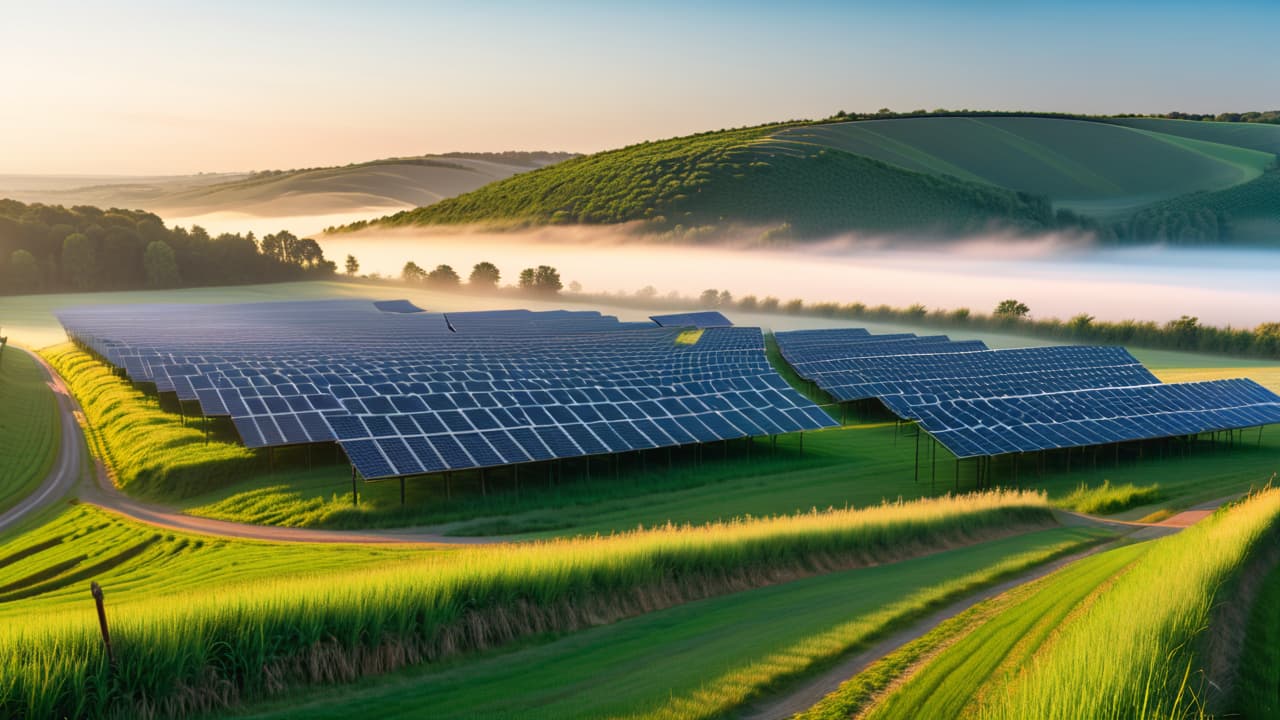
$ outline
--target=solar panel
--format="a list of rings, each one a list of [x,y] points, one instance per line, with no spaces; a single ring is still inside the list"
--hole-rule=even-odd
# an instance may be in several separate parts
[[[448,314],[386,311],[370,302],[345,300],[227,305],[143,305],[70,309],[58,314],[70,336],[128,371],[132,380],[168,387],[199,403],[204,413],[230,416],[248,447],[260,447],[337,440],[360,473],[370,479],[737,438],[748,435],[831,427],[830,418],[779,378],[765,357],[763,335],[756,328],[708,327],[695,345],[677,343],[681,330],[621,321],[595,312],[522,310]]]
[[[692,327],[696,328],[729,327],[734,324],[719,311],[702,311],[700,312],[692,312],[650,316],[651,320],[659,326],[664,327]]]

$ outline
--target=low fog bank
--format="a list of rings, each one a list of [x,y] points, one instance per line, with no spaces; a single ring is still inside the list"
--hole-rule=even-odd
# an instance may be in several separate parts
[[[501,268],[504,284],[513,282],[522,268],[545,264],[557,267],[566,285],[576,281],[587,292],[633,293],[649,285],[660,294],[696,295],[709,288],[727,290],[734,296],[800,298],[808,303],[831,302],[902,306],[921,303],[933,309],[966,307],[987,313],[1002,299],[1017,298],[1030,306],[1035,317],[1065,317],[1084,312],[1103,320],[1133,319],[1163,321],[1191,314],[1206,323],[1244,327],[1280,320],[1280,252],[1265,250],[1160,247],[1100,248],[1083,236],[1045,235],[1032,238],[992,235],[945,243],[904,242],[883,237],[846,235],[819,242],[761,246],[758,233],[744,233],[741,240],[707,246],[649,241],[626,228],[576,227],[501,232],[463,229],[396,229],[317,237],[328,256],[342,267],[347,253],[357,257],[361,273],[397,276],[409,260],[428,270],[440,264],[450,264],[465,279],[473,264],[487,260]]]

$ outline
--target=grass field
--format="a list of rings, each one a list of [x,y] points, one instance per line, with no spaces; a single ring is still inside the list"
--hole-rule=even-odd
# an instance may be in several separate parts
[[[87,608],[47,611],[68,601],[59,594],[14,602],[4,612],[22,613],[23,623],[0,623],[0,715],[30,717],[127,715],[149,705],[165,715],[228,704],[238,699],[302,684],[326,684],[507,643],[522,637],[576,629],[724,593],[832,571],[898,560],[1052,524],[1046,500],[1036,494],[994,494],[684,528],[672,527],[607,537],[427,553],[389,565],[347,569],[336,575],[282,575],[286,554],[268,545],[227,541],[226,557],[240,555],[247,582],[212,589],[195,577],[195,565],[172,574],[187,580],[165,595],[164,581],[152,582],[150,597],[139,589],[111,608],[116,668],[112,674]],[[7,584],[27,589],[98,547],[122,569],[121,584],[128,588],[129,552],[188,556],[219,551],[208,544],[193,549],[190,538],[157,539],[127,522],[114,531],[91,514],[70,519],[81,526],[23,534],[6,542],[28,558]],[[139,573],[155,571],[155,557],[136,569]]]
[[[1252,612],[1234,593],[1255,555],[1275,554],[1274,543],[1280,528],[1280,491],[1271,490],[1177,536],[1120,547],[1077,562],[1035,582],[1015,588],[952,619],[858,674],[801,716],[803,720],[916,717],[1085,718],[1186,717],[1244,709],[1244,717],[1266,717],[1276,703],[1276,679],[1280,673],[1274,648],[1276,575],[1273,571],[1253,600]],[[1213,696],[1213,686],[1237,689],[1234,697]]]
[[[1107,121],[1114,124],[1209,142],[1246,148],[1276,155],[1280,153],[1280,126],[1258,123],[1205,122],[1154,118],[1117,118]]]
[[[30,356],[17,348],[8,346],[0,360],[0,512],[8,509],[32,492],[47,475],[54,461],[60,442],[60,427],[54,393],[49,387],[44,372]]]
[[[745,704],[955,596],[1098,539],[1096,535],[1079,530],[1060,529],[1028,534],[896,563],[811,578],[684,605],[450,667],[415,669],[352,689],[284,701],[253,717],[341,717],[356,711],[391,718],[414,717],[429,705],[434,718],[492,717],[565,718],[574,717],[660,717],[689,719],[726,716]]]
[[[840,123],[790,129],[777,134],[778,139],[815,144],[873,158],[919,172],[950,175],[967,180],[1044,195],[1059,204],[1089,214],[1113,214],[1191,192],[1223,189],[1255,179],[1275,160],[1273,154],[1182,136],[1164,136],[1159,133],[1100,123],[1061,119],[1005,117],[977,118],[939,117]]]
[[[1280,524],[1280,489],[1266,491],[1176,536],[1160,541],[1062,628],[1050,644],[1028,661],[1004,691],[992,694],[979,712],[985,718],[1103,718],[1170,717],[1218,712],[1234,700],[1228,693],[1239,671],[1240,609],[1232,606],[1249,601],[1232,592],[1250,557],[1264,549],[1273,553]],[[1261,671],[1274,677],[1280,670],[1274,663]]]
[[[436,555],[443,551],[431,549],[399,549],[386,546],[283,544],[230,540],[181,533],[163,532],[90,506],[82,505],[59,508],[58,513],[33,530],[4,537],[0,557],[0,622],[14,623],[31,612],[93,610],[86,590],[89,580],[96,580],[109,589],[111,605],[148,601],[155,596],[192,592],[212,592],[289,575],[325,574],[345,570],[359,570]]]

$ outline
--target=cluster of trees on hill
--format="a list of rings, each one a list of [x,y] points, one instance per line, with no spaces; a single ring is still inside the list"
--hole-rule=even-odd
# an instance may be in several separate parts
[[[400,280],[412,284],[425,284],[441,290],[462,289],[461,277],[450,265],[442,264],[428,272],[412,261],[408,261],[402,268]],[[542,265],[523,269],[518,277],[518,286],[520,290],[542,294],[556,295],[563,287],[559,273],[555,267]],[[474,265],[467,281],[467,290],[491,291],[498,288],[501,278],[500,270],[491,262],[483,261]],[[348,254],[347,263],[348,274],[353,275],[359,269],[358,260]]]
[[[871,306],[858,302],[844,304],[831,302],[807,304],[801,299],[783,301],[773,297],[758,298],[750,295],[735,299],[727,290],[707,289],[698,298],[703,308],[814,316],[820,317],[902,323],[950,328],[983,329],[1037,336],[1070,342],[1121,345],[1280,359],[1280,322],[1263,323],[1252,329],[1202,325],[1197,317],[1184,315],[1166,323],[1133,320],[1101,321],[1088,314],[1078,314],[1066,320],[1055,318],[1033,318],[1027,305],[1015,299],[1002,300],[989,314],[977,313],[967,308],[931,310],[921,303],[904,308],[885,305]],[[642,303],[652,306],[655,296],[642,290],[636,297]],[[688,299],[670,299],[671,304],[687,307]],[[620,298],[609,296],[607,300],[616,304]]]
[[[331,276],[336,269],[313,239],[297,237],[286,231],[256,239],[252,233],[246,235],[225,233],[214,237],[201,228],[167,228],[159,217],[147,212],[79,206],[73,208],[0,200],[0,294],[20,294],[41,292],[119,290],[221,285],[294,280]]]
[[[952,109],[940,108],[931,110],[919,109],[903,112],[882,108],[875,112],[848,112],[841,110],[818,122],[836,122],[924,117],[989,117],[1010,116],[1089,120],[1105,120],[1115,118],[1151,118],[1202,121],[1280,124],[1280,110],[1263,111],[1229,112],[1214,114],[1184,113],[1178,111],[1151,114],[1129,113],[1094,115],[1075,113],[1028,111]]]

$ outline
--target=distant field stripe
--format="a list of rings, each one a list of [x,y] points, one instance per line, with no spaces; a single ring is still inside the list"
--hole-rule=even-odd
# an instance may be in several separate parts
[[[1056,151],[1044,144],[1030,139],[1010,129],[999,127],[988,121],[976,118],[965,118],[968,122],[986,128],[1010,146],[1060,172],[1081,184],[1102,192],[1120,194],[1124,192],[1124,188],[1076,161]]]
[[[1276,162],[1276,156],[1271,154],[1251,149],[1187,137],[1177,136],[1139,128],[1128,128],[1134,132],[1139,133],[1217,162],[1233,166],[1240,172],[1241,176],[1235,184],[1247,182],[1260,176],[1265,169]]]

